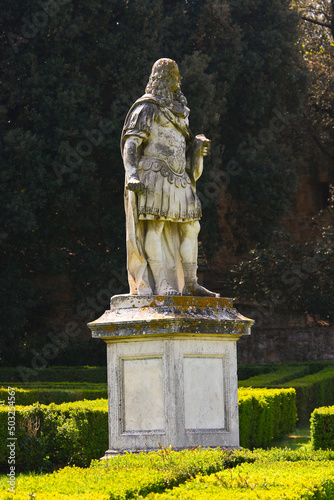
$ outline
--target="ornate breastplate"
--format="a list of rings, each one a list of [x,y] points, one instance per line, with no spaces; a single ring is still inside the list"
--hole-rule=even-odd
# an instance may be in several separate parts
[[[184,173],[186,166],[186,140],[182,133],[164,116],[162,112],[159,112],[156,117],[153,123],[149,139],[145,144],[142,152],[143,158],[146,157],[158,158],[165,162],[174,173],[179,175]]]

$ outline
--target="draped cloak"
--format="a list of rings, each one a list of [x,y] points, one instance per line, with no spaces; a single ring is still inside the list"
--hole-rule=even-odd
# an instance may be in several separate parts
[[[181,293],[184,285],[182,266],[180,255],[180,235],[179,224],[201,219],[201,206],[196,191],[195,180],[201,174],[193,176],[197,166],[193,164],[194,151],[192,146],[193,138],[188,125],[188,109],[181,113],[176,113],[151,94],[145,94],[132,105],[126,117],[121,138],[121,151],[123,156],[125,142],[130,136],[140,137],[143,141],[139,148],[138,175],[145,187],[142,193],[138,193],[125,189],[124,198],[126,217],[126,236],[128,277],[131,294],[146,295],[155,293],[155,285],[144,248],[147,220],[165,220],[162,238],[163,264],[168,282],[172,287]],[[179,148],[179,163],[177,157],[169,156],[164,151],[164,144],[159,144],[158,135],[153,132],[158,126],[156,122],[165,123],[171,135],[171,143],[175,139],[175,149]],[[152,151],[161,151],[161,155],[152,155]],[[125,187],[129,178],[126,172]]]

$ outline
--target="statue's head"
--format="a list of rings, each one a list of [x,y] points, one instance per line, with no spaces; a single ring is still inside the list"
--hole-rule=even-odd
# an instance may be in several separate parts
[[[154,63],[148,83],[146,87],[145,91],[158,97],[167,104],[171,103],[174,99],[186,105],[186,99],[182,93],[180,86],[181,78],[178,66],[176,62],[167,58],[163,58],[158,60]]]

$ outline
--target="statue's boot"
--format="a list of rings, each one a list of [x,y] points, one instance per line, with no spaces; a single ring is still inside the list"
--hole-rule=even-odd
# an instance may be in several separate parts
[[[202,296],[217,297],[221,296],[218,293],[212,292],[208,290],[202,286],[198,284],[197,279],[197,264],[192,262],[187,263],[183,262],[183,267],[185,284],[181,295],[192,296]]]
[[[169,285],[166,276],[164,268],[163,263],[159,261],[149,260],[148,261],[155,283],[155,293],[158,295],[181,295],[179,292]]]

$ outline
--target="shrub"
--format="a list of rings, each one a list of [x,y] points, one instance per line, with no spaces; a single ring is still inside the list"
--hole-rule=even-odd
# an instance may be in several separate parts
[[[294,389],[239,389],[239,414],[240,442],[241,446],[251,449],[257,447],[266,447],[275,439],[289,432],[294,428],[296,421],[296,408],[295,393]]]
[[[107,370],[106,366],[48,366],[44,368],[34,369],[20,366],[15,368],[4,367],[0,368],[0,382],[31,382],[35,381],[56,382],[79,382],[102,383],[107,383]]]
[[[273,365],[277,367],[273,371],[256,375],[239,382],[239,387],[261,387],[259,388],[278,386],[278,384],[283,384],[297,378],[303,377],[321,369],[324,365],[312,363],[297,363],[293,364],[285,364]]]
[[[251,364],[238,364],[238,377],[239,381],[248,379],[248,378],[263,374],[269,373],[276,370],[279,365],[275,364],[262,364],[257,365]]]
[[[296,391],[296,399],[298,418],[301,423],[308,422],[311,414],[315,408],[323,406],[334,404],[334,366],[329,366],[314,374],[309,375],[302,378],[293,380],[290,382],[283,384],[283,387],[293,387]]]
[[[334,406],[330,407],[324,407],[316,408],[313,412],[311,416],[311,443],[313,449],[330,449],[334,450]]]
[[[250,386],[255,387],[280,388],[294,388],[296,391],[296,398],[297,412],[299,423],[304,423],[308,422],[310,415],[314,409],[321,406],[330,405],[334,403],[334,365],[331,363],[320,363],[307,363],[303,364],[283,365],[274,372],[253,377],[239,383],[239,387],[246,387]],[[299,378],[294,378],[294,374]]]
[[[133,454],[118,455],[107,461],[93,462],[90,468],[67,467],[54,473],[41,476],[18,476],[16,483],[17,494],[14,500],[26,500],[29,494],[34,496],[35,500],[61,500],[71,498],[78,500],[86,497],[89,493],[94,500],[118,499],[119,500],[132,498],[139,494],[145,495],[152,491],[161,492],[199,473],[210,474],[225,468],[225,460],[228,460],[229,465],[233,464],[233,452],[225,451],[218,449],[204,449],[184,450],[178,453],[168,448],[156,452]],[[4,478],[0,483],[0,499],[6,499],[4,490],[7,485]],[[245,456],[239,456],[237,464],[248,459],[246,451]]]
[[[194,478],[168,492],[157,494],[152,493],[145,497],[148,500],[162,500],[177,499],[198,500],[202,499],[219,500],[264,499],[269,500],[280,499],[293,500],[310,498],[325,499],[333,498],[334,492],[334,470],[332,462],[315,462],[311,463],[302,461],[297,463],[285,462],[270,463],[270,467],[264,464],[248,463],[240,465],[231,470],[227,470],[212,474],[206,477],[200,474]]]
[[[14,384],[11,386],[15,389],[16,403],[19,405],[31,405],[38,402],[46,405],[52,403],[60,404],[66,402],[80,401],[84,399],[89,400],[93,400],[101,398],[107,398],[107,384],[87,384],[85,385],[77,383],[61,383],[55,384],[51,382],[43,382],[45,383],[18,384]],[[6,400],[8,393],[8,386],[0,388],[0,400]]]
[[[101,400],[64,403],[60,405],[52,404],[48,406],[37,403],[31,406],[16,406],[16,412],[17,464],[20,470],[45,470],[56,467],[72,464],[79,466],[87,466],[92,459],[101,458],[108,447],[108,400]],[[267,446],[271,440],[291,430],[295,423],[295,408],[294,391],[290,389],[278,390],[255,389],[251,390],[241,389],[240,394],[240,423],[241,445],[245,447]],[[0,468],[7,469],[7,460],[6,439],[8,435],[7,428],[7,420],[8,416],[6,407],[0,407]]]
[[[85,401],[66,403],[59,405],[52,404],[48,406],[39,404],[28,406],[16,406],[16,427],[15,431],[16,443],[16,463],[19,470],[49,470],[53,466],[57,467],[72,464],[87,466],[93,458],[99,458],[103,456],[108,444],[108,400]],[[6,407],[0,407],[0,469],[7,469],[7,462],[8,452],[6,448],[8,434],[7,427],[8,412]]]
[[[54,473],[42,476],[26,475],[17,476],[15,497],[5,492],[7,485],[6,477],[0,478],[0,500],[26,500],[31,497],[37,500],[101,500],[138,498],[161,499],[166,498],[195,499],[200,498],[209,499],[243,499],[308,498],[332,498],[333,488],[333,452],[300,450],[296,451],[278,449],[249,451],[245,450],[230,451],[215,449],[204,449],[184,450],[178,453],[167,447],[157,452],[118,455],[107,461],[93,461],[90,468],[67,467]],[[172,491],[165,491],[174,487]],[[177,487],[186,481],[183,486]]]

